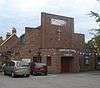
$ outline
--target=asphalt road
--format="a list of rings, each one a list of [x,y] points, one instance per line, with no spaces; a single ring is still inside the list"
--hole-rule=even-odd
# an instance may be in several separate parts
[[[89,72],[87,73],[79,73],[67,74],[63,74],[51,75],[51,74],[47,76],[31,76],[28,78],[12,78],[8,76],[4,76],[3,74],[0,74],[0,88],[100,88],[100,72]]]

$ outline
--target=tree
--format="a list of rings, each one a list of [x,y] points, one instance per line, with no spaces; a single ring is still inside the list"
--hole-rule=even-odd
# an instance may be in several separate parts
[[[98,23],[100,23],[100,15],[97,13],[92,11],[91,10],[89,15],[93,17],[95,17],[96,20],[94,20]],[[100,24],[98,29],[93,29],[96,31],[97,35],[100,35]]]
[[[96,33],[93,39],[90,40],[93,42],[90,42],[95,44],[93,44],[94,46],[92,47],[95,47],[98,53],[99,51],[100,53],[100,24],[99,26],[98,24],[99,28],[97,29],[93,29],[97,32]],[[94,20],[98,23],[100,23],[100,15],[98,13],[91,11],[90,12],[90,16],[95,17],[96,20]],[[88,43],[89,45],[89,42]]]
[[[100,35],[96,35],[98,36],[95,36],[95,45],[97,48],[97,52],[100,52]]]
[[[85,47],[88,51],[89,52],[95,52],[96,51],[94,38],[93,38],[87,42],[85,46]]]
[[[92,11],[89,11],[92,13],[90,15],[95,17],[96,18],[96,22],[100,22],[100,15],[99,14]]]

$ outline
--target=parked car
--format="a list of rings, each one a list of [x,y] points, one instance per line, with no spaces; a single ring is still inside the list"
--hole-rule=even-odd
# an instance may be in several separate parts
[[[32,75],[47,75],[47,65],[43,63],[39,63],[35,62],[36,63],[32,62],[34,63],[31,62],[30,67],[31,71],[30,71]]]
[[[8,62],[7,62],[4,67],[3,69],[4,73],[4,75],[11,75],[12,77],[19,76],[24,76],[29,77],[30,75],[30,68],[28,64],[21,62],[23,61],[17,61],[13,60]]]

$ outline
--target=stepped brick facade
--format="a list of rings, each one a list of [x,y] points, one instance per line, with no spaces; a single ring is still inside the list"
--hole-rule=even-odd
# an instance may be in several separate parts
[[[19,45],[17,49],[21,49],[17,52],[19,52],[19,58],[22,59],[36,59],[37,61],[47,63],[48,67],[48,73],[60,73],[75,72],[79,72],[80,70],[80,63],[82,62],[81,58],[84,56],[81,54],[80,53],[84,52],[84,47],[85,43],[84,34],[82,34],[74,33],[74,18],[73,18],[62,16],[51,14],[45,13],[41,13],[41,25],[38,27],[37,28],[25,27],[25,34],[20,37],[19,40],[17,40],[19,43]],[[18,43],[14,44],[15,45]],[[14,41],[13,39],[12,41]]]
[[[84,39],[84,35],[82,34],[74,33],[74,19],[69,17],[60,16],[52,14],[42,13],[41,16],[41,26],[37,27],[38,28],[34,28],[26,27],[25,30],[25,43],[23,51],[22,58],[31,58],[31,59],[35,58],[39,56],[41,57],[41,62],[47,63],[48,61],[48,56],[50,59],[51,63],[52,64],[48,66],[48,72],[51,73],[58,73],[75,72],[79,72],[80,68],[80,63],[79,65],[80,60],[80,56],[81,57],[83,56],[79,53],[84,51],[84,46],[85,42]]]

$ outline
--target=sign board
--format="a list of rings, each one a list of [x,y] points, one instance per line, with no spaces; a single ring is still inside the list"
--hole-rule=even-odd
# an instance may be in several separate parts
[[[63,20],[57,19],[51,19],[51,24],[56,25],[62,26],[66,24],[67,23]]]
[[[60,52],[64,52],[62,51],[67,52],[72,52],[76,53],[76,50],[72,49],[59,49]]]
[[[74,56],[71,54],[64,54],[64,56]]]
[[[23,63],[24,62],[30,63],[31,61],[31,59],[22,59]]]

